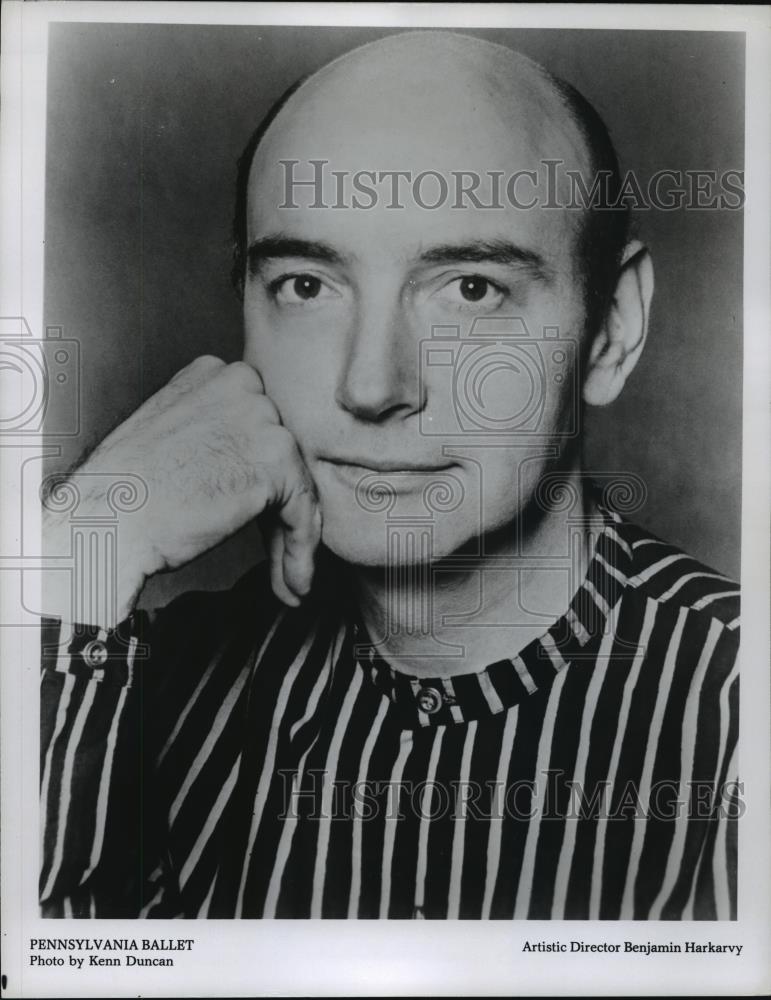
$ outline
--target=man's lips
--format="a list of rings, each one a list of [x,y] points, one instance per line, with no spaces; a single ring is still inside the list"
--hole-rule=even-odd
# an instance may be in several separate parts
[[[353,457],[331,457],[321,456],[320,461],[349,470],[356,471],[363,475],[370,473],[402,473],[429,474],[443,472],[455,467],[456,463],[451,462],[435,463],[402,459],[365,459]]]

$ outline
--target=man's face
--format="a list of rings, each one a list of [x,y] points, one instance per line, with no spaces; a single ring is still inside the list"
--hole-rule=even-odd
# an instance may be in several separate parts
[[[248,188],[248,244],[252,247],[245,287],[245,360],[257,367],[286,427],[294,434],[319,491],[327,547],[349,562],[371,565],[445,557],[476,537],[509,525],[527,502],[543,469],[577,428],[578,391],[571,378],[584,318],[579,272],[574,258],[576,215],[563,209],[513,208],[479,209],[468,198],[457,208],[455,175],[460,171],[480,173],[479,199],[491,201],[490,173],[534,170],[543,178],[542,158],[571,154],[560,124],[550,122],[537,101],[509,102],[503,114],[485,89],[449,80],[446,94],[422,85],[419,79],[372,88],[367,96],[353,80],[327,82],[301,91],[273,124],[256,155]],[[450,192],[442,201],[439,181],[424,180],[418,198],[435,209],[420,207],[409,181],[402,181],[395,208],[389,181],[375,184],[377,203],[372,208],[354,208],[352,175],[362,171],[441,172]],[[388,534],[417,524],[431,525],[430,551],[389,551]],[[325,160],[323,203],[342,207],[312,208],[317,192],[310,186],[287,188],[288,167],[280,161],[299,161],[291,168],[297,181],[314,176],[311,160]],[[534,194],[532,186],[520,188],[523,201]]]

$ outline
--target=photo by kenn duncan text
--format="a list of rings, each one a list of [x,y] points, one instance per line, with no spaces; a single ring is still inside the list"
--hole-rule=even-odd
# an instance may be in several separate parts
[[[214,309],[210,346],[91,442],[75,465],[47,477],[42,494],[45,545],[67,571],[47,573],[42,621],[40,902],[42,915],[86,917],[736,920],[737,825],[744,808],[737,765],[739,598],[734,566],[711,568],[711,533],[732,532],[732,454],[699,456],[715,334],[706,332],[697,356],[688,329],[655,313],[654,266],[679,317],[676,286],[690,263],[673,250],[688,227],[741,223],[743,164],[662,163],[646,177],[620,160],[604,118],[572,82],[590,63],[588,43],[577,37],[546,67],[530,57],[537,43],[516,32],[382,31],[376,37],[298,43],[300,80],[266,93],[237,166],[222,156],[220,188],[235,190],[231,278],[243,328],[240,360],[220,358]],[[146,598],[163,573],[183,571],[257,523],[265,552],[242,552],[245,571],[224,589],[203,578],[155,607]],[[205,140],[194,109],[158,91],[172,110],[137,125],[147,149],[185,140],[211,163],[226,129]],[[156,171],[145,152],[143,188],[169,215],[190,210],[192,182]],[[158,28],[146,35],[200,53],[226,37]],[[260,40],[242,78],[294,62]],[[142,238],[144,282],[174,256],[162,240]],[[662,470],[684,493],[657,506],[647,469]],[[135,360],[104,332],[120,382]],[[178,259],[169,299],[182,295],[190,260]],[[648,248],[635,214],[650,214],[657,238]],[[740,332],[723,329],[720,349],[741,352]],[[169,351],[187,335],[164,317]],[[733,433],[731,412],[716,407],[710,420]],[[670,544],[656,529],[672,523],[687,541]],[[589,440],[588,425],[605,419],[601,449]],[[683,447],[695,397],[700,429]],[[110,385],[87,388],[108,412]],[[77,263],[58,257],[51,287]],[[201,256],[193,231],[180,258]],[[602,100],[623,105],[623,81]],[[132,149],[116,123],[109,141]],[[57,160],[47,174],[56,193]]]

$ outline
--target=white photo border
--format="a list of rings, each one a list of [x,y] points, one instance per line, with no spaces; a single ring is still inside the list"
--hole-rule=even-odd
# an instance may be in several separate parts
[[[747,811],[739,827],[739,914],[737,922],[443,921],[227,921],[167,922],[40,920],[37,905],[38,851],[38,638],[34,628],[0,627],[0,706],[2,710],[2,970],[6,997],[108,996],[387,995],[681,995],[762,993],[771,989],[767,960],[771,909],[769,779],[769,467],[769,293],[770,59],[769,7],[703,5],[465,4],[34,3],[9,0],[2,7],[3,50],[1,67],[0,316],[24,316],[33,332],[42,331],[47,29],[52,21],[226,24],[303,24],[426,27],[577,28],[738,31],[746,34],[746,105],[742,546],[742,670],[740,762]],[[172,968],[99,969],[32,968],[29,963],[31,937],[192,938],[196,944]],[[0,449],[2,481],[0,539],[0,622],[20,622],[19,550],[20,458],[36,453],[34,447]],[[656,943],[684,940],[742,943],[742,956],[522,954],[523,940]]]

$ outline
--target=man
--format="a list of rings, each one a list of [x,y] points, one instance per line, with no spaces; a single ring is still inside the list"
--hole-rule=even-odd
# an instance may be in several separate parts
[[[117,471],[142,477],[148,492],[143,510],[121,522],[115,608],[110,618],[63,630],[66,601],[52,590],[44,635],[41,900],[49,915],[226,917],[735,918],[735,863],[738,597],[734,584],[613,513],[581,470],[581,407],[615,400],[644,348],[653,283],[649,253],[629,236],[623,207],[571,207],[566,177],[619,176],[610,140],[595,113],[575,91],[507,48],[449,33],[392,36],[347,54],[291,90],[258,130],[242,161],[236,220],[236,278],[244,305],[244,362],[198,358],[105,440],[80,470],[83,485]],[[192,559],[260,516],[270,559],[225,594],[186,594],[150,618],[134,609],[146,578]],[[49,511],[45,527],[52,546],[64,546],[66,520]]]

